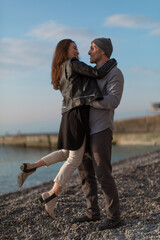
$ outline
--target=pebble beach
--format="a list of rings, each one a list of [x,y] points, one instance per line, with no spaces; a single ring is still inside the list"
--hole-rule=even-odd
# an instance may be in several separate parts
[[[48,190],[52,187],[53,183],[52,181],[33,187],[10,193],[0,195],[0,239],[5,240],[11,240],[15,239],[26,240],[56,240],[54,239],[64,240],[147,240],[151,239],[155,240],[160,239],[160,149],[143,155],[126,159],[113,163],[113,173],[117,186],[119,194],[121,209],[122,226],[110,230],[98,231],[98,226],[105,217],[105,208],[103,194],[99,185],[99,204],[101,211],[101,220],[96,222],[71,224],[71,218],[84,214],[86,209],[85,199],[81,190],[81,184],[78,175],[73,175],[70,181],[66,185],[60,195],[55,211],[55,220],[50,218],[39,201],[40,194]]]

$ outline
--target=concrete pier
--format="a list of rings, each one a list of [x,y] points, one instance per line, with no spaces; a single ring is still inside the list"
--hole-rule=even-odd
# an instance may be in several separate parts
[[[55,148],[57,147],[57,143],[58,135],[56,134],[32,134],[26,135],[24,134],[20,135],[4,136],[0,137],[0,145],[11,145],[15,146],[30,147],[34,147]]]

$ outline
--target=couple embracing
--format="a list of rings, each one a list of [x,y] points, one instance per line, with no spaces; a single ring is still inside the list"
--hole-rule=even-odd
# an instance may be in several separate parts
[[[106,218],[104,222],[99,225],[99,230],[110,229],[121,225],[119,199],[116,185],[112,175],[111,156],[114,113],[115,109],[119,104],[122,96],[124,80],[122,73],[117,67],[117,63],[115,59],[110,59],[113,50],[112,41],[108,38],[97,38],[92,41],[88,54],[90,55],[90,62],[97,65],[93,68],[78,59],[79,52],[76,43],[70,39],[63,39],[57,45],[54,54],[52,64],[52,70],[51,77],[54,90],[60,90],[63,98],[62,107],[62,116],[58,139],[58,143],[57,150],[43,157],[35,163],[25,163],[20,166],[20,172],[17,177],[18,186],[21,187],[29,175],[33,174],[39,167],[48,166],[61,161],[65,161],[54,180],[52,189],[41,194],[40,199],[49,215],[54,219],[54,209],[61,190],[65,184],[71,177],[74,171],[78,168],[79,175],[81,180],[82,188],[87,204],[87,209],[85,214],[72,219],[72,223],[79,222],[87,222],[100,220],[100,210],[98,204],[97,179],[99,182],[104,195],[106,211]]]

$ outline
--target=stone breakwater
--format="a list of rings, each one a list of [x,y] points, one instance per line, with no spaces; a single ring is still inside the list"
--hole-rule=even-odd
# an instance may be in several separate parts
[[[2,195],[0,195],[0,239],[7,240],[20,239],[43,240],[47,239],[52,240],[56,239],[63,240],[137,240],[147,240],[151,239],[155,240],[160,239],[160,168],[160,150],[158,150],[141,156],[122,160],[113,164],[113,175],[117,184],[120,199],[121,211],[121,216],[123,223],[123,225],[117,229],[98,231],[98,226],[101,221],[86,223],[71,224],[71,220],[72,218],[85,212],[85,201],[81,189],[80,181],[78,175],[74,175],[68,184],[64,188],[59,198],[55,212],[56,219],[54,220],[49,217],[45,211],[43,206],[39,203],[38,199],[41,193],[50,189],[53,183],[52,181],[38,186],[11,193]],[[104,197],[99,186],[99,204],[101,211],[101,220],[105,219],[105,214]]]
[[[0,138],[0,145],[9,145],[13,146],[30,147],[34,147],[51,148],[56,148],[57,146],[58,135],[56,134],[22,134],[20,135],[2,136]]]

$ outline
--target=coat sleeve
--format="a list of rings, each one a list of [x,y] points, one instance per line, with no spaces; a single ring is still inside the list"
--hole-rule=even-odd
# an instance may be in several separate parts
[[[108,82],[106,86],[106,94],[108,95],[103,95],[103,100],[99,101],[94,101],[90,103],[90,106],[94,107],[94,108],[110,110],[108,109],[116,109],[119,104],[122,96],[124,83],[124,79],[122,74],[121,72],[117,70],[112,76],[110,80]]]
[[[111,59],[106,62],[103,66],[98,69],[96,68],[94,68],[88,65],[83,62],[82,62],[75,58],[72,58],[71,61],[72,68],[73,72],[74,72],[78,74],[92,78],[101,78],[105,76],[116,64],[117,66],[117,63],[115,59]]]

